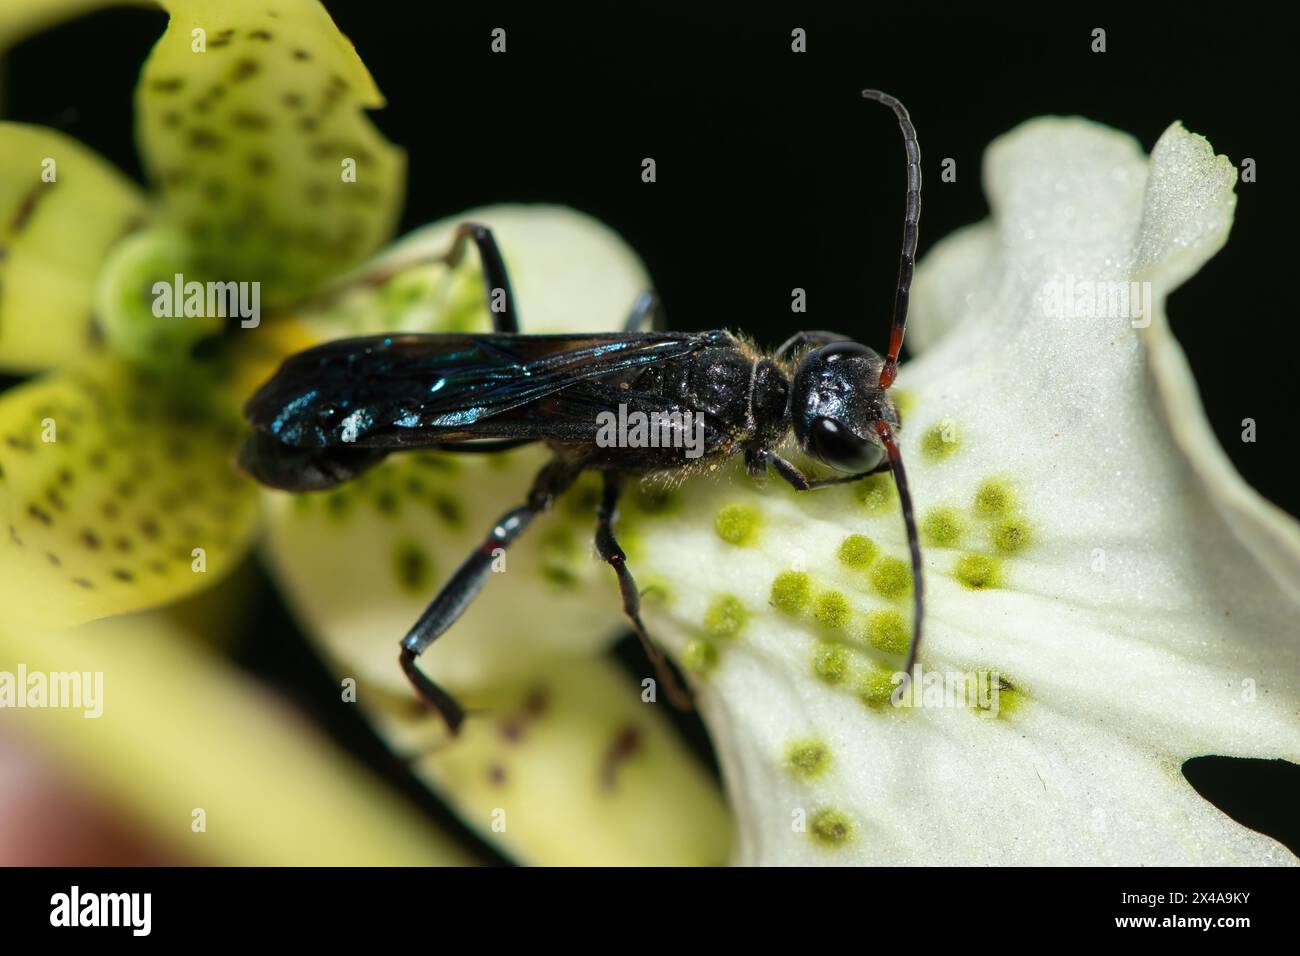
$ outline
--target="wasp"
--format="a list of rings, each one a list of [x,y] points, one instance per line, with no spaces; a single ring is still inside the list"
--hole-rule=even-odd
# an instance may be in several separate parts
[[[888,348],[884,356],[847,337],[826,331],[800,331],[769,355],[732,331],[678,332],[662,330],[662,308],[652,292],[638,297],[621,333],[523,335],[507,271],[490,229],[472,222],[460,225],[443,260],[454,267],[474,243],[492,307],[493,332],[376,335],[332,341],[290,356],[248,402],[244,412],[253,429],[240,452],[240,465],[264,485],[297,492],[324,490],[350,480],[396,451],[420,449],[486,454],[541,441],[552,451],[523,503],[501,515],[473,553],[465,559],[401,641],[398,662],[418,693],[456,734],[466,715],[460,704],[417,666],[417,658],[460,617],[486,582],[495,555],[507,548],[587,469],[604,476],[595,529],[595,549],[616,574],[624,611],[675,703],[688,702],[642,622],[638,589],[614,530],[620,494],[627,480],[654,475],[681,475],[739,454],[756,481],[772,472],[802,492],[890,471],[899,493],[913,576],[913,622],[905,675],[911,674],[921,640],[923,593],[920,546],[903,461],[896,442],[901,420],[890,394],[904,337],[921,207],[920,152],[907,109],[889,94],[865,89],[862,96],[892,109],[902,130],[907,162],[907,188],[900,265]],[[636,413],[671,430],[688,421],[698,430],[698,442],[598,442],[601,421]],[[778,452],[791,433],[800,449],[832,473],[810,477]]]

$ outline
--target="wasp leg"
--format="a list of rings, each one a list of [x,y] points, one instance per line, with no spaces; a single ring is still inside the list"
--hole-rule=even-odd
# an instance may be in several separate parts
[[[552,460],[537,474],[525,504],[507,512],[499,518],[480,545],[462,564],[444,586],[401,642],[400,665],[422,699],[439,712],[453,734],[458,733],[466,713],[455,699],[417,668],[416,658],[455,623],[482,589],[497,557],[518,538],[537,515],[549,510],[555,498],[570,486],[579,470],[558,460]]]
[[[478,252],[494,331],[500,333],[518,333],[520,329],[519,319],[506,267],[491,230],[486,226],[475,223],[461,223],[455,230],[452,247],[444,257],[444,261],[453,268],[458,265],[463,257],[466,240],[473,240]],[[496,307],[498,299],[502,300],[500,311]]]
[[[665,317],[662,301],[655,292],[647,290],[638,296],[625,322],[623,331],[628,332],[638,331],[647,325],[654,330],[661,330],[666,326]]]
[[[599,508],[595,544],[600,557],[614,569],[618,579],[624,610],[654,667],[658,678],[672,704],[680,709],[689,709],[692,705],[691,695],[678,681],[661,651],[654,645],[640,617],[640,595],[633,577],[626,564],[626,555],[615,538],[612,527],[617,514],[617,504],[622,488],[619,476],[606,472],[603,495]]]
[[[873,474],[889,470],[890,466],[887,460],[870,471],[846,475],[838,475],[827,477],[809,478],[793,464],[774,452],[766,450],[756,453],[748,463],[751,473],[769,463],[779,476],[797,490],[806,491],[837,484],[854,482]]]

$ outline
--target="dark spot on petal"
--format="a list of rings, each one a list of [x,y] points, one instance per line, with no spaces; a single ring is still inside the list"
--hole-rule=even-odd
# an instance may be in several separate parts
[[[237,62],[230,75],[231,82],[241,82],[257,74],[260,70],[260,65],[256,60],[245,58]]]
[[[271,33],[265,30],[256,30],[249,33],[250,39],[257,40],[263,42],[270,42],[273,38]]]
[[[642,744],[641,733],[635,725],[629,724],[619,730],[605,755],[602,771],[602,783],[608,791],[614,789],[617,781],[617,772],[620,766],[640,751]]]
[[[282,100],[285,106],[291,109],[298,109],[302,107],[304,103],[304,99],[301,94],[294,92],[288,92],[283,95]]]
[[[83,577],[71,578],[72,583],[86,589],[93,589],[93,585],[91,581]]]
[[[292,51],[292,55],[295,60],[302,61],[307,61],[311,59],[311,54],[306,50],[301,48],[297,48]]]
[[[494,786],[500,786],[504,784],[507,776],[504,767],[495,763],[490,765],[487,771],[487,777],[490,784]]]
[[[27,511],[30,517],[47,526],[52,525],[52,519],[50,515],[34,504],[29,504]]]
[[[184,77],[170,77],[168,78],[157,78],[151,81],[150,88],[154,91],[162,93],[173,93],[179,91],[184,85]]]
[[[544,714],[549,704],[548,694],[545,688],[539,686],[530,690],[523,704],[524,713],[531,719],[536,719]]]
[[[237,127],[244,130],[257,131],[267,130],[270,126],[270,121],[268,117],[262,114],[250,111],[239,111],[231,114],[231,122]]]
[[[57,567],[61,566],[62,562],[58,555],[52,552],[47,552],[46,557],[51,565]]]
[[[102,546],[99,538],[91,529],[84,529],[80,535],[80,539],[84,545],[92,550],[97,550]]]
[[[114,578],[120,581],[129,583],[135,580],[135,577],[133,573],[127,570],[119,568],[115,568],[111,573]]]
[[[221,149],[224,145],[224,140],[220,135],[209,129],[199,127],[190,130],[188,139],[190,147],[198,149]]]

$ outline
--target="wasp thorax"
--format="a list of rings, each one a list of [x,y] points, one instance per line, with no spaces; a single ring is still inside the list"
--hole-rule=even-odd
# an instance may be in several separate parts
[[[887,392],[879,383],[884,361],[876,352],[856,342],[841,341],[807,352],[800,361],[794,376],[791,393],[791,422],[796,439],[804,450],[834,469],[850,473],[868,472],[883,463],[885,451],[875,424],[882,420],[895,428],[899,423],[897,411]]]

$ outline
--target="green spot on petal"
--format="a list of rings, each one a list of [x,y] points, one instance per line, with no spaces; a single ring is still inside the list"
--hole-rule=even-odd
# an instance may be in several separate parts
[[[806,572],[786,571],[777,575],[773,582],[770,598],[772,604],[780,610],[788,614],[795,615],[802,611],[809,602],[811,594],[811,585],[809,576]]]
[[[1002,478],[991,478],[983,481],[976,490],[973,506],[976,514],[981,517],[990,519],[1009,515],[1016,507],[1015,494],[1010,483]]]
[[[785,750],[785,766],[790,773],[804,779],[814,779],[829,769],[831,762],[831,753],[829,747],[821,741],[810,739],[792,742]]]
[[[1003,718],[1013,716],[1024,704],[1025,696],[1020,687],[1009,680],[998,672],[985,670],[978,672],[985,688],[983,700],[977,699],[975,706],[982,716],[993,718]],[[975,696],[980,698],[978,691]]]
[[[715,520],[715,529],[721,539],[735,546],[746,546],[752,544],[757,538],[761,521],[760,512],[751,506],[733,504],[722,507]]]
[[[820,626],[828,630],[837,631],[844,629],[848,622],[851,614],[851,607],[846,597],[838,591],[827,591],[818,595],[813,606],[813,617]]]
[[[833,685],[841,683],[847,675],[849,666],[848,656],[843,646],[830,642],[820,642],[814,652],[812,664],[812,671],[817,678],[827,684]]]
[[[883,514],[892,509],[897,503],[897,492],[891,477],[883,473],[872,475],[853,483],[853,494],[869,514]]]
[[[927,461],[932,463],[942,461],[954,455],[960,448],[960,437],[955,424],[949,421],[936,424],[925,431],[921,440],[921,447],[922,457]]]
[[[877,666],[864,674],[859,683],[857,691],[859,699],[866,706],[873,709],[881,709],[892,706],[892,696],[899,683],[894,676],[894,672]]]
[[[696,673],[703,674],[710,672],[716,667],[719,659],[719,654],[717,646],[713,641],[706,638],[698,638],[689,642],[683,654],[683,664],[689,670]]]
[[[852,841],[855,828],[850,817],[840,811],[830,808],[823,808],[814,813],[810,822],[809,835],[820,845],[830,848],[842,846]]]
[[[909,563],[897,558],[887,557],[877,562],[870,572],[870,583],[874,591],[881,596],[891,600],[900,598],[909,593],[912,585],[911,573]]]
[[[1004,554],[1015,554],[1025,549],[1032,543],[1033,533],[1028,523],[1020,517],[1009,517],[999,522],[993,529],[992,538],[995,549]]]
[[[713,600],[706,611],[704,618],[704,628],[712,638],[732,638],[739,634],[747,620],[748,614],[740,600],[733,595],[723,594]]]
[[[931,508],[924,516],[920,528],[923,540],[931,546],[953,548],[959,545],[966,531],[966,523],[958,509],[945,506]]]
[[[1001,562],[994,558],[979,554],[967,554],[959,558],[954,568],[954,577],[965,587],[971,590],[980,590],[1000,587],[1002,581]]]
[[[847,567],[858,569],[867,567],[876,557],[879,551],[878,546],[870,539],[863,535],[854,534],[845,538],[839,547],[837,554],[838,560]]]
[[[871,612],[868,618],[866,633],[867,639],[874,648],[890,653],[902,654],[907,650],[910,640],[910,634],[907,622],[900,612],[892,610]]]

